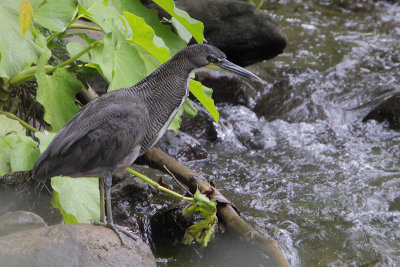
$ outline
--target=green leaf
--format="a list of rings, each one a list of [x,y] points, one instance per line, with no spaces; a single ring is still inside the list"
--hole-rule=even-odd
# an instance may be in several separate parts
[[[99,186],[97,178],[79,178],[57,177],[51,178],[51,185],[53,189],[53,195],[52,204],[62,212],[64,221],[67,224],[86,223],[90,223],[90,220],[99,220],[100,199],[99,198]]]
[[[211,200],[197,189],[194,195],[195,206],[191,206],[183,211],[183,215],[187,217],[192,215],[199,211],[203,219],[203,220],[189,227],[186,231],[184,236],[183,243],[189,245],[195,239],[205,247],[206,247],[210,240],[215,230],[218,220],[216,213],[217,213],[216,202],[213,200]]]
[[[203,86],[200,82],[192,80],[190,82],[190,91],[200,102],[207,110],[216,122],[218,122],[219,116],[219,114],[214,104],[214,100],[211,97],[212,89]]]
[[[13,145],[10,155],[10,159],[11,169],[12,172],[21,171],[27,171],[32,169],[40,155],[40,151],[37,147],[37,143],[31,138],[26,136],[20,135],[17,141]]]
[[[46,131],[43,132],[39,131],[40,132],[36,132],[35,135],[39,140],[39,145],[40,153],[43,153],[44,151],[48,146],[51,142],[54,137],[55,137],[56,133],[54,133]]]
[[[183,112],[183,108],[181,108],[176,115],[169,126],[168,125],[168,130],[172,130],[176,131],[180,128],[181,118]]]
[[[80,81],[73,76],[64,68],[58,68],[51,77],[45,73],[45,66],[52,52],[47,47],[46,39],[40,35],[37,41],[42,48],[42,54],[37,65],[37,70],[35,74],[38,83],[37,96],[37,100],[43,105],[45,112],[44,118],[51,126],[52,131],[59,131],[65,124],[79,109],[79,107],[75,105],[75,96],[81,89],[82,85]]]
[[[111,83],[109,87],[108,91],[111,91],[117,89],[129,87],[135,84],[140,81],[147,76],[145,65],[142,59],[136,49],[132,46],[126,43],[123,43],[120,48],[114,52],[114,60],[113,69],[114,75]]]
[[[155,57],[158,60],[162,63],[170,59],[169,51],[163,40],[160,37],[156,36],[154,30],[145,22],[143,18],[137,16],[129,12],[123,12],[123,13],[129,24],[132,30],[133,34],[128,40],[138,45]]]
[[[187,229],[186,229],[183,240],[183,244],[190,245],[194,239],[204,247],[206,247],[211,239],[214,232],[216,228],[218,220],[217,216],[214,215],[207,218],[203,220],[198,223],[191,226]]]
[[[186,46],[185,42],[177,35],[173,31],[172,33],[171,27],[160,22],[157,11],[153,9],[149,9],[143,6],[140,0],[132,0],[128,1],[120,0],[111,0],[112,5],[121,13],[124,11],[127,11],[139,17],[142,17],[148,25],[152,27],[156,35],[163,39],[165,44],[169,49],[172,56],[181,49]]]
[[[65,69],[59,67],[52,76],[45,75],[44,73],[37,73],[36,77],[38,82],[37,99],[43,106],[45,111],[44,120],[51,125],[52,131],[58,131],[81,109],[75,105],[75,97],[78,92],[80,92],[82,85],[80,81],[73,76]]]
[[[6,136],[1,136],[0,139],[0,176],[2,176],[8,173],[11,173],[12,169],[11,168],[11,163],[10,159],[11,155],[11,152],[13,148],[13,144],[15,144],[18,140],[19,139],[17,134],[12,133]]]
[[[66,30],[73,18],[77,11],[77,5],[75,0],[65,0],[61,1],[55,0],[32,0],[32,4],[34,11],[34,20],[41,25],[46,28],[58,32],[62,32]]]
[[[33,21],[33,9],[31,4],[29,0],[25,0],[21,5],[19,11],[19,18],[20,32],[22,37],[26,36],[25,35],[26,30],[29,28]]]
[[[116,47],[116,43],[117,43],[115,39],[113,39],[113,35],[112,32],[110,32],[104,35],[104,44],[105,45],[96,47],[91,50],[91,59],[90,63],[96,66],[96,65],[100,67],[101,71],[108,82],[112,82],[113,70],[113,65],[114,51]]]
[[[178,20],[173,17],[171,18],[171,22],[179,36],[187,43],[189,43],[193,36]]]
[[[144,62],[147,74],[149,74],[151,73],[162,64],[158,61],[155,57],[150,54],[145,50],[139,46],[135,45],[134,46],[137,50],[143,61]]]
[[[204,32],[204,27],[203,23],[190,17],[188,13],[176,7],[173,1],[174,0],[152,0],[157,4],[183,25],[193,36],[198,43],[203,43],[204,39],[203,30]]]
[[[26,136],[26,130],[20,125],[18,121],[9,118],[3,115],[0,115],[0,176],[1,176],[7,173],[19,171],[26,171],[31,169],[40,155],[40,153],[37,147],[37,143],[31,138]]]
[[[85,49],[84,45],[78,42],[69,42],[66,46],[68,52],[71,58],[72,57],[76,55],[84,49]],[[87,53],[84,54],[77,59],[84,62],[88,62],[90,61],[89,57]]]
[[[33,42],[34,38],[33,34],[29,31],[26,31],[24,38],[20,35],[19,20],[19,8],[22,1],[4,0],[0,2],[0,16],[2,23],[0,23],[0,54],[2,55],[0,61],[0,76],[3,77],[12,78],[24,69],[28,67],[40,57],[40,48]]]
[[[0,137],[5,136],[13,132],[20,134],[25,134],[25,130],[18,121],[14,120],[9,118],[4,115],[0,114]]]
[[[187,99],[184,104],[182,108],[183,108],[184,112],[191,117],[195,117],[196,116],[198,112],[197,110],[192,104],[190,99]]]
[[[79,16],[90,20],[95,23],[102,28],[102,30],[106,33],[112,32],[115,24],[120,31],[125,32],[126,28],[124,23],[123,18],[113,6],[109,5],[107,1],[99,0],[78,0],[78,10]]]

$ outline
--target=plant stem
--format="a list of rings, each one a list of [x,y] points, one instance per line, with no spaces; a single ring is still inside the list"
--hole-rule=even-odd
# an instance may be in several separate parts
[[[191,201],[193,201],[195,200],[191,197],[186,197],[182,195],[164,187],[160,185],[156,182],[152,180],[144,175],[136,171],[129,168],[126,168],[125,171],[132,174],[137,177],[143,180],[153,186],[157,189],[164,192],[168,193],[180,199]]]
[[[48,74],[53,72],[58,68],[64,67],[65,66],[71,63],[90,50],[104,43],[103,41],[97,41],[92,43],[84,49],[74,56],[56,66],[51,66],[49,65],[45,66],[45,72]],[[32,66],[20,73],[10,80],[10,85],[15,86],[19,84],[32,79],[35,77],[35,73],[37,69],[37,66]]]
[[[102,29],[98,27],[87,24],[81,23],[76,23],[72,24],[69,28],[70,29],[85,29],[97,31],[102,31]]]
[[[84,49],[74,56],[65,61],[54,67],[52,68],[54,69],[48,70],[51,72],[55,71],[58,67],[59,68],[63,67],[71,63],[87,52],[93,48],[94,48],[104,43],[103,41],[96,41],[92,43]]]
[[[34,132],[34,133],[40,131],[38,130],[21,119],[15,115],[9,112],[4,111],[0,111],[0,114],[2,114],[11,119],[18,121],[22,126],[31,131]]]

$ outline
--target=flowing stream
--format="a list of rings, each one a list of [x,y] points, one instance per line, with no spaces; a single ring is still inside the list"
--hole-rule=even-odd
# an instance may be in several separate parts
[[[361,122],[362,118],[375,106],[395,93],[400,93],[400,5],[383,1],[302,1],[289,0],[264,3],[263,8],[281,25],[289,40],[284,53],[273,59],[248,68],[266,80],[263,92],[259,92],[259,98],[274,89],[280,81],[284,81],[280,89],[288,92],[288,99],[300,101],[299,105],[285,109],[272,120],[260,118],[248,107],[224,105],[219,106],[221,117],[218,128],[219,142],[208,146],[209,158],[203,161],[191,162],[188,166],[202,172],[213,180],[222,193],[235,203],[246,221],[266,236],[278,241],[278,245],[293,266],[400,266],[400,132],[391,130],[386,123],[381,124],[375,121]],[[226,245],[231,252],[205,250],[196,262],[193,257],[180,255],[165,265],[170,266],[187,266],[189,260],[195,266],[264,266],[262,257],[249,253],[240,243],[234,248],[227,246],[232,241],[228,238],[217,242]],[[278,103],[279,107],[288,103]]]

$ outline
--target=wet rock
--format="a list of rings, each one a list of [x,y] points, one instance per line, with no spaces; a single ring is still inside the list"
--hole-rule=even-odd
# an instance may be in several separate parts
[[[224,72],[220,71],[202,71],[197,73],[196,74],[196,80],[200,81],[204,85],[208,87],[213,89],[212,97],[213,97],[215,103],[227,103],[235,105],[241,105],[249,107],[253,106],[257,96],[257,92],[262,85],[260,82],[243,79],[239,76]]]
[[[129,248],[121,246],[120,241],[116,234],[111,230],[104,227],[89,225],[56,225],[48,227],[44,227],[16,232],[5,236],[0,237],[0,266],[156,266],[155,260],[149,247],[140,238],[136,241],[128,238],[124,239]]]
[[[171,131],[167,131],[157,144],[156,146],[171,156],[175,158],[179,161],[187,161],[198,160],[207,158],[208,155],[206,150],[201,143],[194,138],[188,134],[181,131],[179,132]]]
[[[215,126],[214,121],[208,112],[201,106],[199,104],[193,103],[198,111],[197,115],[193,118],[185,115],[182,116],[182,120],[180,130],[186,133],[200,141],[201,143],[208,141],[214,142],[218,139],[218,135]]]
[[[184,207],[183,201],[181,205],[172,205],[165,209],[158,211],[151,219],[152,238],[157,251],[171,250],[171,246],[176,247],[181,247],[183,246],[182,242],[185,231],[189,226],[193,224],[193,218],[186,218],[182,215],[182,211]]]
[[[203,22],[205,27],[204,32],[205,38],[209,43],[218,47],[225,52],[230,60],[237,64],[247,66],[263,60],[272,58],[281,53],[287,44],[287,38],[275,21],[264,11],[257,10],[253,4],[244,1],[230,0],[204,0],[200,1],[188,0],[175,0],[176,6],[188,12],[194,18]],[[168,17],[170,16],[158,8],[161,17]],[[149,4],[149,7],[157,8],[156,4]]]
[[[143,209],[143,207],[147,207],[149,199],[152,195],[148,184],[139,178],[129,175],[126,179],[119,183],[115,185],[111,188],[113,213],[114,222],[119,225],[127,227],[137,235],[140,236],[142,235],[141,228],[141,216],[139,216],[137,209]]]
[[[290,86],[288,80],[283,79],[277,82],[270,91],[270,92],[261,97],[258,101],[254,109],[257,114],[264,117],[269,121],[280,119],[290,123],[305,122],[314,122],[317,120],[327,118],[322,108],[318,105],[314,104],[309,93],[303,91],[295,90]]]
[[[397,94],[384,101],[376,107],[365,116],[362,121],[365,122],[369,120],[375,120],[381,123],[385,121],[389,123],[390,128],[394,129],[395,130],[400,130],[400,94]]]
[[[40,227],[46,227],[47,225],[43,219],[39,216],[31,212],[23,211],[18,211],[14,212],[8,212],[0,216],[0,237],[18,231],[32,229]]]

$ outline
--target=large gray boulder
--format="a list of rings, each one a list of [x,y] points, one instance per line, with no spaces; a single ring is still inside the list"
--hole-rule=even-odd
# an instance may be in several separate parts
[[[75,225],[60,225],[46,226],[42,223],[36,223],[37,227],[9,233],[0,237],[0,266],[5,266],[9,267],[18,266],[31,266],[50,267],[55,266],[59,267],[66,266],[70,267],[89,266],[156,266],[154,257],[148,245],[140,239],[136,241],[126,237],[124,239],[128,247],[121,246],[120,241],[116,234],[111,230],[104,227],[87,224]],[[5,217],[1,216],[3,220],[10,221],[10,216],[15,219],[20,216],[8,212]],[[26,219],[22,219],[28,224]]]
[[[243,66],[247,66],[261,61],[265,59],[270,59],[281,53],[287,44],[287,37],[271,16],[264,11],[257,10],[254,5],[245,1],[231,0],[175,0],[176,6],[188,12],[192,17],[201,21],[204,23],[204,32],[205,38],[209,43],[218,47],[226,53],[230,61]],[[168,17],[168,15],[156,6],[148,1],[143,2],[150,7],[159,9],[161,17]]]

